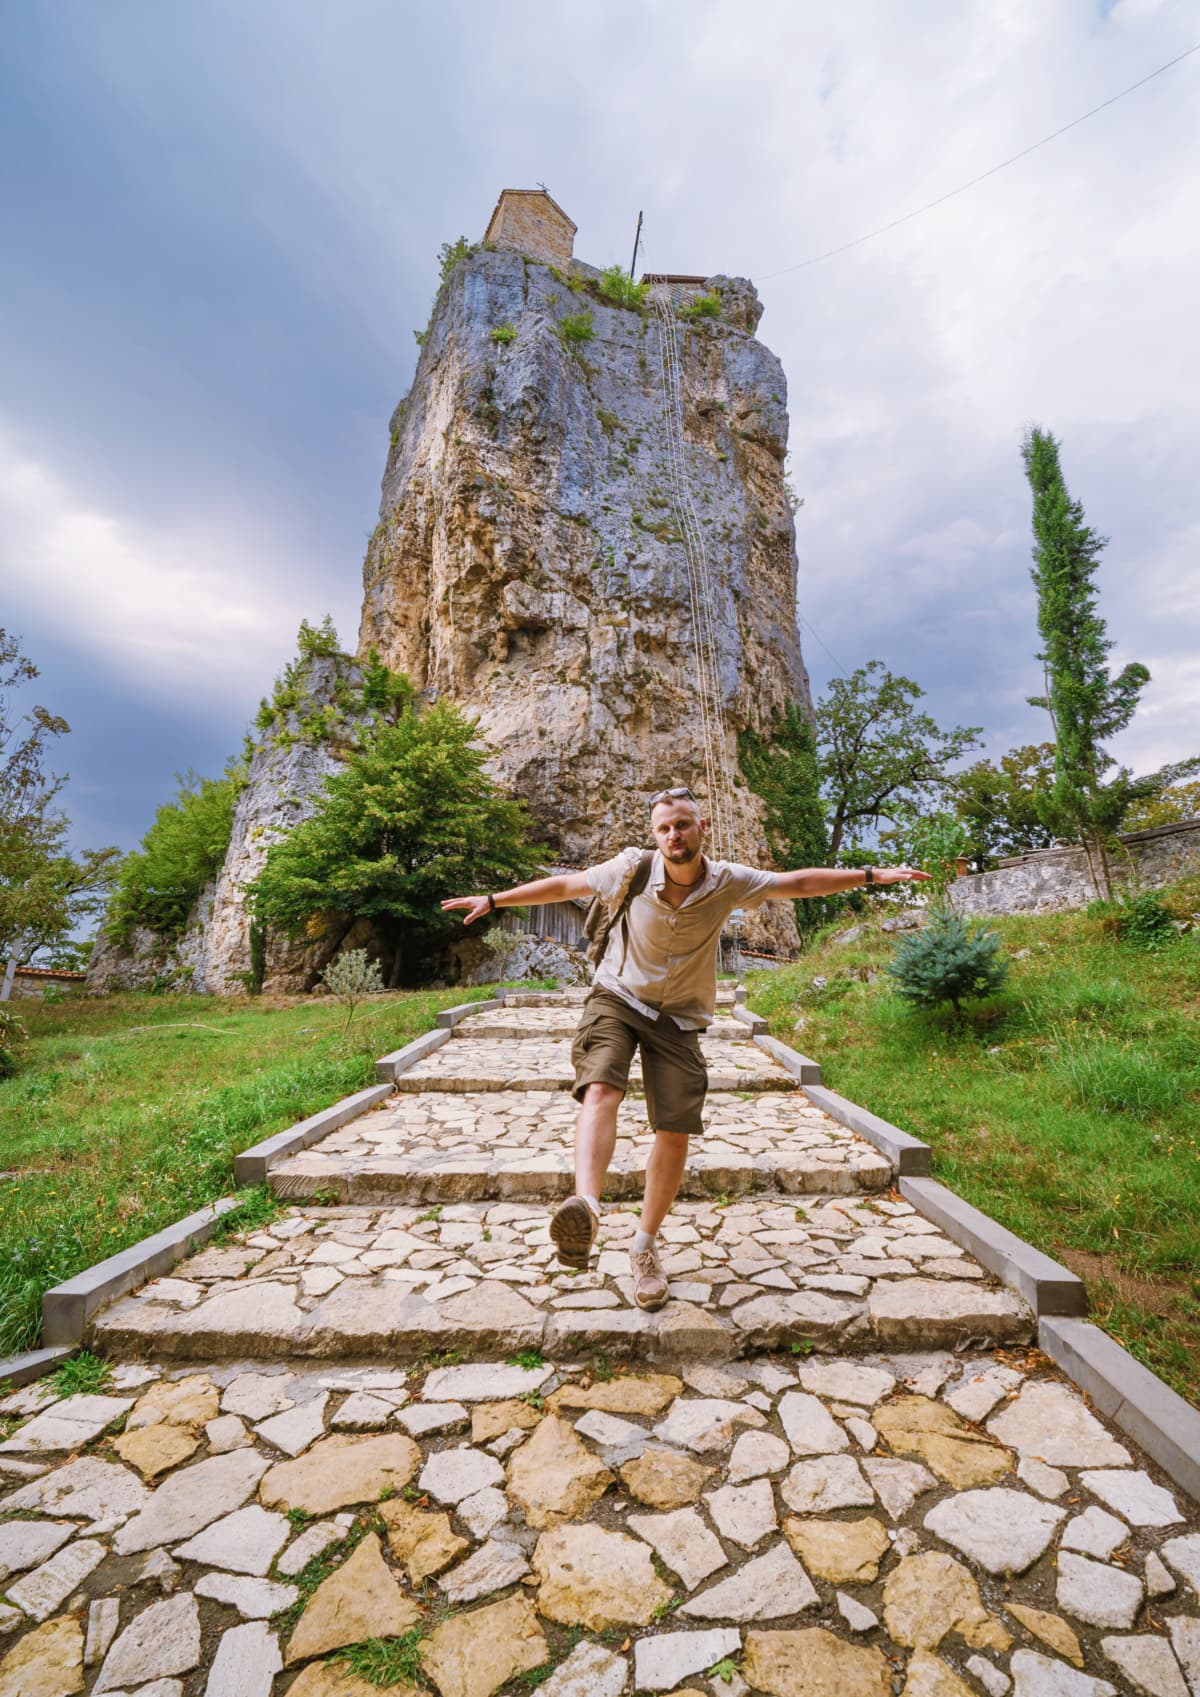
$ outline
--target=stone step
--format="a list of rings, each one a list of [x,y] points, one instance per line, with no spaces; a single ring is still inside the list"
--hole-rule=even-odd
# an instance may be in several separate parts
[[[398,1091],[410,1094],[428,1090],[462,1092],[544,1089],[570,1090],[574,1082],[570,1041],[565,1038],[476,1038],[457,1035],[394,1080]],[[710,1089],[751,1092],[797,1090],[799,1082],[759,1048],[706,1039],[700,1045],[708,1069]],[[630,1088],[635,1094],[641,1091],[642,1075],[640,1057],[635,1057],[630,1076]]]
[[[298,1208],[270,1228],[203,1250],[159,1280],[99,1311],[89,1326],[87,1345],[98,1352],[205,1361],[249,1354],[265,1357],[383,1356],[401,1363],[447,1348],[467,1355],[537,1348],[556,1360],[595,1348],[625,1360],[727,1360],[777,1347],[853,1350],[956,1348],[981,1339],[1007,1344],[1031,1339],[1034,1319],[1022,1300],[988,1280],[981,1268],[904,1202],[764,1196],[729,1203],[678,1203],[661,1234],[672,1299],[657,1314],[634,1305],[626,1251],[639,1222],[634,1211],[606,1209],[591,1271],[561,1270],[548,1234],[548,1210],[523,1203],[463,1203],[442,1207]]]
[[[428,1091],[392,1098],[374,1111],[351,1121],[298,1155],[279,1162],[270,1172],[268,1184],[282,1198],[363,1204],[393,1202],[446,1203],[473,1200],[548,1200],[570,1191],[575,1103],[564,1091],[510,1091],[460,1094]],[[890,1163],[872,1145],[810,1104],[802,1093],[763,1092],[748,1102],[735,1094],[714,1091],[707,1099],[705,1135],[691,1140],[683,1196],[731,1197],[751,1191],[777,1190],[790,1194],[848,1194],[883,1189],[894,1177]],[[640,1101],[625,1099],[619,1111],[617,1145],[605,1194],[611,1199],[641,1197],[651,1138]]]
[[[125,1690],[218,1697],[377,1689],[324,1658],[341,1644],[407,1635],[436,1697],[493,1697],[553,1668],[552,1694],[739,1690],[862,1697],[1012,1693],[1012,1697],[1184,1697],[1200,1663],[1197,1506],[1160,1477],[1035,1351],[799,1359],[787,1353],[737,1363],[622,1375],[597,1355],[559,1364],[491,1358],[454,1365],[210,1362],[198,1369],[121,1364],[106,1395],[62,1397],[45,1381],[0,1403],[14,1430],[0,1453],[0,1691],[33,1694]]]
[[[467,1037],[511,1038],[572,1038],[579,1021],[579,1008],[549,1007],[528,1009],[500,1009],[469,1015],[454,1027],[455,1039]],[[751,1043],[754,1035],[749,1025],[738,1019],[718,1017],[705,1030],[702,1041]]]

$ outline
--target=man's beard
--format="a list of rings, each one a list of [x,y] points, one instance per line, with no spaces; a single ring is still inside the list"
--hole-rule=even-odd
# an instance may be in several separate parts
[[[693,850],[683,848],[675,850],[665,850],[665,856],[672,864],[679,865],[689,864],[699,859],[701,852],[700,845]]]

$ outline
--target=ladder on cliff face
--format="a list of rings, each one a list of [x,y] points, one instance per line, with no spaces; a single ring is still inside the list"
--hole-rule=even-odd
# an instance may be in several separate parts
[[[704,758],[712,851],[717,858],[725,858],[731,850],[728,832],[732,782],[726,734],[715,611],[717,587],[709,565],[702,532],[691,491],[683,426],[683,393],[682,362],[678,326],[672,300],[665,289],[653,296],[660,327],[660,349],[666,416],[664,442],[674,513],[685,553],[696,663],[696,691]]]

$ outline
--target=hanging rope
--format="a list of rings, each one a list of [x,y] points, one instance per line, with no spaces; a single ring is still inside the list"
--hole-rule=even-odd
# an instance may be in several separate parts
[[[710,569],[701,528],[692,497],[683,426],[683,383],[679,328],[673,302],[665,289],[654,292],[654,304],[660,327],[660,349],[665,409],[664,445],[675,521],[683,544],[687,569],[690,614],[696,663],[696,693],[707,790],[711,848],[716,858],[725,858],[730,851],[729,820],[732,789],[720,668],[720,651],[716,635],[715,603],[719,587]]]

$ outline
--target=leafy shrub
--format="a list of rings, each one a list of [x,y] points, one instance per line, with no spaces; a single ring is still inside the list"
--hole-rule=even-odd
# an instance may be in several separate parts
[[[302,619],[297,637],[299,653],[306,658],[335,656],[340,652],[339,637],[330,615],[326,614],[319,626],[314,627],[306,619]]]
[[[490,333],[491,341],[503,345],[507,345],[517,338],[517,328],[512,322],[506,322],[493,328]]]
[[[1007,977],[1008,962],[1000,953],[1000,939],[996,933],[967,927],[958,915],[947,909],[936,910],[922,929],[902,940],[885,972],[896,981],[897,995],[919,1007],[933,1008],[949,1000],[959,1015],[963,1000],[985,997],[1001,989]]]
[[[600,291],[604,298],[617,305],[640,309],[645,303],[649,290],[648,284],[635,282],[618,263],[603,269],[599,285]]]
[[[194,903],[209,880],[221,869],[231,838],[235,803],[244,782],[244,771],[230,767],[220,779],[202,779],[192,772],[180,778],[177,797],[160,808],[139,849],[128,855],[122,863],[105,924],[106,934],[119,943],[128,944],[134,929],[143,925],[171,941],[183,931]]]
[[[438,260],[440,281],[444,283],[460,263],[471,255],[475,248],[463,234],[453,243],[443,243],[439,249]]]
[[[8,1008],[0,1006],[0,1078],[10,1077],[18,1070],[19,1062],[18,1049],[20,1044],[27,1040],[27,1029],[17,1015]]]
[[[680,309],[682,317],[691,320],[703,318],[716,319],[720,318],[722,310],[722,301],[719,293],[712,292],[697,296]]]
[[[591,341],[594,336],[593,316],[590,309],[579,313],[566,315],[560,322],[557,328],[559,336],[565,347],[578,347]]]
[[[1136,946],[1151,950],[1161,949],[1174,939],[1175,933],[1170,913],[1157,894],[1151,891],[1143,891],[1124,899],[1120,926],[1122,938]]]
[[[382,992],[385,988],[379,964],[369,959],[366,949],[360,948],[341,953],[327,966],[321,975],[321,980],[327,991],[347,1008],[347,1031],[352,1020],[357,1003],[366,996]]]

